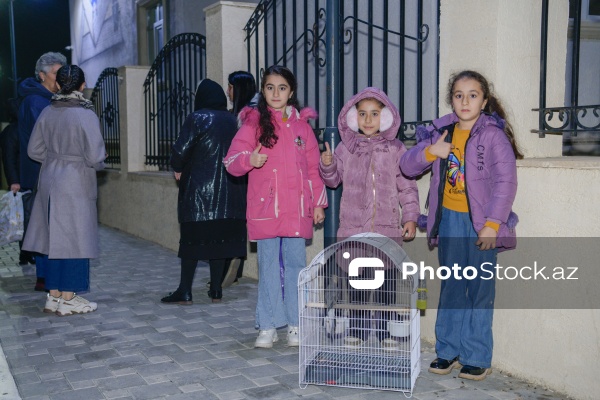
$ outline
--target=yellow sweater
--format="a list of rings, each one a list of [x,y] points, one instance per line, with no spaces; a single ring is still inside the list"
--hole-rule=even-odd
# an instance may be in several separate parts
[[[464,171],[464,163],[465,145],[471,131],[458,129],[458,125],[456,125],[453,133],[452,140],[453,149],[451,151],[447,160],[448,164],[446,176],[440,179],[446,179],[442,204],[446,208],[458,212],[469,212],[465,188]],[[425,156],[428,161],[434,161],[437,157],[430,153],[429,147],[425,149]],[[499,226],[496,222],[487,221],[485,225],[498,231]]]

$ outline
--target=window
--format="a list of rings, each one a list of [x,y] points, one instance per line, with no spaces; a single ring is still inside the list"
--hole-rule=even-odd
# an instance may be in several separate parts
[[[163,5],[159,3],[153,7],[147,9],[147,24],[146,31],[147,29],[148,57],[149,63],[151,64],[158,54],[164,45],[163,18]]]
[[[137,0],[138,42],[139,65],[151,65],[158,54],[168,39],[168,31],[167,26],[168,22],[168,11],[167,0]]]
[[[581,21],[596,21],[600,22],[600,0],[581,0]],[[575,12],[576,0],[570,0],[569,9],[569,18],[574,18]]]

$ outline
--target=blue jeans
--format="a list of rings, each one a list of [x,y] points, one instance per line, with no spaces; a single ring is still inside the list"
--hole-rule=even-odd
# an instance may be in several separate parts
[[[478,270],[477,278],[468,280],[463,277],[459,280],[452,276],[442,281],[435,331],[436,335],[436,352],[438,357],[450,360],[458,356],[461,364],[485,368],[491,367],[493,344],[492,325],[495,294],[495,279],[483,280],[480,276],[489,277],[488,272],[482,275],[481,264],[487,262],[493,265],[483,266],[490,271],[496,265],[497,249],[482,251],[475,245],[478,237],[474,229],[468,213],[457,212],[444,208],[439,229],[438,253],[440,265],[451,268],[455,263],[462,267],[471,266]]]
[[[261,330],[283,327],[284,325],[298,326],[299,317],[298,304],[298,278],[300,270],[306,266],[306,240],[302,238],[278,238],[257,240],[259,277],[258,290],[258,298],[256,310],[256,327]],[[285,270],[284,279],[284,293],[282,293],[280,270],[280,249]]]

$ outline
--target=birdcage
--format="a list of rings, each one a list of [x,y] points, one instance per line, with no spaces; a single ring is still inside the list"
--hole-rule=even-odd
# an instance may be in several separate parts
[[[402,263],[410,261],[403,249],[394,240],[378,234],[369,233],[354,236],[325,248],[313,260],[299,275],[299,333],[300,337],[299,358],[299,380],[301,388],[311,384],[371,389],[382,389],[412,393],[420,368],[420,314],[416,308],[418,281],[417,276],[402,277]]]

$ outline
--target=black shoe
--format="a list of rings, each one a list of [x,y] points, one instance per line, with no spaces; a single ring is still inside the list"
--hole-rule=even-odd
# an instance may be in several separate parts
[[[35,291],[45,292],[45,278],[37,278],[34,288]]]
[[[484,368],[468,365],[464,365],[461,369],[458,377],[461,378],[478,381],[483,380],[487,377],[486,376],[492,373],[492,368]]]
[[[193,305],[192,296],[192,292],[181,292],[177,290],[171,293],[167,296],[162,298],[161,301],[163,303],[171,304],[188,305]]]
[[[448,374],[455,368],[460,368],[461,366],[458,360],[458,357],[453,358],[455,359],[449,360],[440,358],[436,358],[430,365],[428,371],[435,374],[444,375]]]
[[[211,298],[213,303],[216,303],[221,302],[222,296],[222,290],[209,290],[208,293],[209,298]]]
[[[24,266],[28,264],[36,265],[35,264],[35,257],[32,255],[25,254],[21,254],[19,257],[19,265]]]

